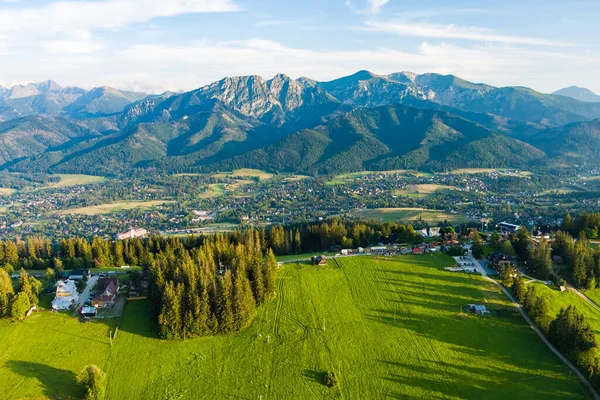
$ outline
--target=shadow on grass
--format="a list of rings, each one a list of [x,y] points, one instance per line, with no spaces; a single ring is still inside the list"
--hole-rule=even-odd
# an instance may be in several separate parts
[[[152,317],[150,313],[148,300],[144,299],[139,300],[128,300],[125,305],[119,325],[119,331],[126,332],[148,338],[159,339],[157,323]]]
[[[306,369],[308,370],[304,370],[303,375],[313,381],[320,384],[325,385],[324,380],[326,372],[312,370]]]
[[[71,371],[59,369],[46,365],[27,361],[9,360],[4,364],[14,372],[24,377],[37,379],[43,386],[43,393],[45,397],[53,399],[68,399],[81,398],[83,393],[76,384],[76,375]]]

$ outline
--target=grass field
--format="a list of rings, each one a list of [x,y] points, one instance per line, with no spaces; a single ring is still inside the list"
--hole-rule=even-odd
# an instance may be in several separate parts
[[[12,194],[16,192],[16,190],[11,188],[1,188],[0,186],[0,196],[7,196]]]
[[[234,170],[230,172],[223,172],[214,174],[215,177],[256,177],[262,180],[270,179],[274,176],[273,174],[265,171],[254,169],[249,169],[246,168]]]
[[[403,189],[396,189],[394,192],[395,195],[408,196],[413,197],[424,198],[429,196],[433,194],[439,190],[457,190],[458,188],[454,186],[445,185],[437,184],[421,184],[417,185],[412,185],[407,187]]]
[[[20,324],[0,323],[0,398],[74,398],[81,394],[74,387],[75,373],[86,364],[97,364],[108,373],[107,399],[211,399],[216,398],[273,399],[284,398],[321,399],[325,398],[480,399],[544,399],[587,398],[578,382],[529,328],[495,286],[479,277],[445,272],[443,267],[454,263],[446,255],[386,259],[350,258],[330,262],[324,267],[290,264],[279,272],[277,298],[262,308],[249,328],[235,335],[180,341],[157,340],[155,327],[147,315],[146,300],[128,301],[113,347],[108,344],[108,331],[115,328],[113,322],[79,323],[67,315],[39,312]],[[490,316],[478,317],[460,312],[461,304],[484,303],[493,311]],[[335,371],[340,381],[339,389],[330,389],[321,383],[324,371]]]
[[[583,314],[594,330],[600,340],[600,313],[579,296],[569,291],[560,292],[560,290],[555,286],[549,287],[540,283],[535,283],[538,292],[548,300],[550,312],[555,315],[560,311],[562,307],[566,307],[572,305],[576,307],[579,313]],[[592,301],[600,300],[600,290],[598,289],[584,292]]]
[[[422,219],[422,220],[434,223],[441,221],[447,220],[452,223],[459,223],[464,222],[465,218],[459,214],[454,214],[441,211],[416,208],[380,208],[378,209],[366,209],[356,210],[350,213],[350,215],[366,219],[380,220],[384,222],[393,221],[412,221]]]
[[[123,210],[127,210],[136,208],[149,209],[158,205],[169,203],[172,201],[158,200],[152,201],[128,201],[84,207],[59,211],[60,214],[71,214],[94,215],[111,213]]]
[[[57,174],[53,177],[60,177],[60,182],[50,184],[44,187],[66,187],[78,185],[82,185],[101,182],[106,180],[106,178],[101,176],[95,176],[79,174]]]

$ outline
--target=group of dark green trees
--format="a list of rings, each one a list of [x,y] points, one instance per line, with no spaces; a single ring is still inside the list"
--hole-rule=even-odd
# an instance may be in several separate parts
[[[11,317],[16,320],[22,320],[31,307],[37,305],[42,286],[41,282],[27,274],[22,268],[19,275],[18,290],[15,294],[13,283],[10,275],[4,268],[0,268],[0,318]]]
[[[553,319],[549,314],[549,307],[546,299],[536,291],[535,286],[531,285],[525,286],[519,274],[515,274],[512,281],[512,290],[515,297],[535,323],[558,350],[575,364],[586,374],[592,385],[596,388],[600,388],[600,358],[598,354],[599,346],[594,331],[583,315],[577,312],[574,306],[563,307],[559,313]]]
[[[274,254],[269,248],[264,252],[259,232],[251,230],[238,234],[235,238],[218,234],[204,239],[199,247],[185,246],[183,241],[171,239],[161,253],[156,254],[149,276],[149,298],[152,312],[157,319],[161,337],[168,339],[180,339],[237,331],[247,326],[255,315],[256,307],[267,301],[274,295],[277,264]]]
[[[555,254],[561,256],[566,264],[572,272],[572,278],[573,284],[581,288],[592,289],[600,286],[600,249],[593,249],[582,230],[578,240],[574,240],[568,232],[556,232],[553,248]]]

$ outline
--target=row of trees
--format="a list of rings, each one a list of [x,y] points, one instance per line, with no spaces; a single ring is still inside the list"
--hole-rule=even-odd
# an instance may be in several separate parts
[[[158,253],[150,270],[149,297],[152,312],[157,320],[161,337],[168,339],[186,338],[237,331],[247,326],[255,315],[256,307],[270,299],[275,291],[275,280],[277,265],[274,254],[270,249],[263,253],[259,233],[251,230],[243,233],[236,243],[227,236],[217,235],[205,238],[200,247],[189,249],[184,246],[182,241],[170,241],[162,252]]]
[[[538,293],[534,285],[525,286],[519,274],[513,276],[512,290],[516,298],[521,304],[528,314],[553,345],[576,365],[586,374],[592,385],[596,388],[600,388],[600,358],[598,354],[598,342],[593,329],[582,314],[578,313],[574,306],[563,307],[553,319],[549,314],[549,308],[546,299]]]
[[[124,265],[137,265],[149,268],[154,260],[154,256],[165,248],[166,239],[157,237],[146,239],[129,239],[121,241],[106,240],[96,237],[91,240],[84,238],[64,238],[56,243],[47,238],[37,237],[30,237],[25,240],[13,240],[0,241],[0,266],[5,266],[9,272],[17,268],[34,269],[54,268],[59,274],[64,269],[116,267]],[[264,252],[270,247],[276,255],[297,254],[313,251],[325,251],[336,245],[346,248],[366,247],[371,244],[380,242],[419,243],[423,242],[423,236],[410,225],[397,224],[392,222],[382,223],[375,221],[366,221],[362,222],[334,219],[321,222],[297,224],[289,226],[274,226],[255,231],[260,241],[260,248]],[[204,237],[190,237],[184,239],[186,248],[197,247],[202,244]],[[243,232],[235,232],[226,236],[234,243],[239,242]]]

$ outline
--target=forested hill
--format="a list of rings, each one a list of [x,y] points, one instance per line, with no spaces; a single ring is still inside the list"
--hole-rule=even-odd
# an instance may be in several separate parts
[[[102,87],[87,92],[50,83],[24,86],[3,91],[0,112],[6,118],[24,113],[32,114],[4,122],[0,128],[0,169],[24,172],[79,173],[113,175],[135,168],[148,168],[168,172],[214,171],[244,166],[279,171],[314,173],[347,172],[366,168],[377,169],[417,168],[435,170],[468,167],[520,167],[552,161],[570,160],[579,163],[600,163],[594,149],[600,148],[595,118],[600,118],[600,103],[583,102],[565,96],[545,94],[523,87],[498,88],[485,84],[469,82],[451,75],[400,73],[381,75],[361,71],[355,74],[328,82],[318,82],[307,78],[293,79],[280,73],[268,81],[258,76],[230,77],[186,93],[168,93],[152,96]],[[60,105],[42,105],[50,98],[61,98]],[[8,108],[16,103],[41,107]]]
[[[443,111],[427,110],[397,105],[368,109],[360,109],[314,129],[308,129],[295,133],[272,145],[209,167],[218,169],[249,168],[310,173],[336,173],[369,169],[373,170],[412,169],[424,168],[437,170],[452,169],[462,167],[521,167],[532,161],[546,157],[543,152],[521,141],[491,131],[480,125]]]

